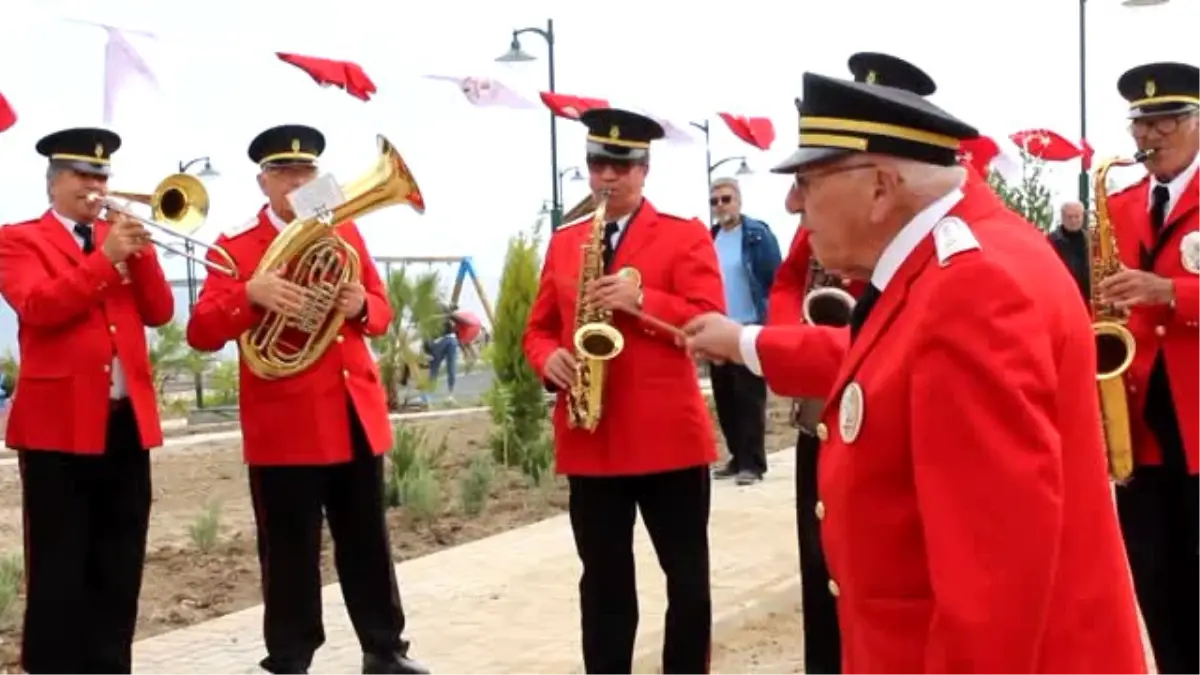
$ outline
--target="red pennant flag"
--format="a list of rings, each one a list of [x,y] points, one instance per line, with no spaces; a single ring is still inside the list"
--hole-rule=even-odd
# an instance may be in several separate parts
[[[1000,149],[994,140],[987,136],[981,135],[975,138],[962,141],[960,145],[959,158],[960,162],[977,172],[981,176],[985,177],[989,175],[991,163],[1000,153]]]
[[[1031,156],[1048,161],[1067,161],[1080,156],[1082,152],[1080,148],[1056,132],[1046,129],[1029,129],[1016,132],[1010,135],[1011,140],[1017,145],[1024,148]]]
[[[768,150],[773,142],[776,136],[773,124],[769,118],[761,117],[749,117],[720,111],[719,115],[734,135],[745,142],[761,150]]]
[[[362,68],[355,62],[328,59],[324,58],[277,52],[277,58],[301,69],[314,79],[320,86],[335,86],[344,90],[351,95],[364,101],[369,101],[372,94],[377,92],[376,86]]]
[[[16,112],[6,100],[2,93],[0,93],[0,133],[10,128],[15,124],[17,119]]]
[[[605,99],[577,96],[557,93],[541,92],[540,97],[543,102],[555,115],[569,119],[578,120],[581,114],[591,109],[607,107],[611,104]]]
[[[1095,151],[1086,139],[1081,139],[1080,143],[1082,159],[1082,167],[1084,171],[1090,170]]]

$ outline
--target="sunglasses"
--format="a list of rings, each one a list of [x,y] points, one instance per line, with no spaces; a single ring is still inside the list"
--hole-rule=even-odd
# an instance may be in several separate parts
[[[710,198],[709,202],[711,206],[717,206],[718,204],[727,205],[733,202],[733,197],[730,195],[722,195],[720,196],[715,196]]]
[[[610,169],[615,173],[619,175],[627,174],[636,163],[626,161],[606,159],[604,158],[590,158],[586,161],[590,173],[600,173],[606,169]]]

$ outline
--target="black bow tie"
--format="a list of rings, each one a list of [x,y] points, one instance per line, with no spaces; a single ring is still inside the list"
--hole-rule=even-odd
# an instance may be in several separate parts
[[[94,251],[93,230],[91,225],[83,223],[76,223],[73,227],[73,231],[82,240],[82,249],[85,254],[89,254]]]

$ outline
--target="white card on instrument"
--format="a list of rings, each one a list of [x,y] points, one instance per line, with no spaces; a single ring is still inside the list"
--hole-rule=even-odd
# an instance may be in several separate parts
[[[332,210],[344,203],[346,199],[334,176],[330,174],[324,174],[311,182],[289,193],[287,197],[297,218],[304,219],[315,217]]]

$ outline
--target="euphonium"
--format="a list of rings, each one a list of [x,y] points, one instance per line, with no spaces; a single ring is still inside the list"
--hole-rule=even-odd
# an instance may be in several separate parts
[[[250,370],[263,379],[283,378],[302,372],[314,364],[337,337],[345,318],[334,308],[341,285],[360,281],[362,262],[355,250],[333,231],[337,225],[388,206],[407,203],[418,213],[424,212],[424,201],[416,181],[400,155],[389,141],[381,135],[377,137],[379,153],[375,166],[341,189],[347,200],[322,214],[293,220],[275,238],[257,267],[255,275],[283,268],[287,279],[305,289],[306,302],[298,317],[288,317],[269,311],[256,326],[242,334],[239,339],[242,357]],[[298,332],[304,338],[297,344],[292,341]]]
[[[1110,475],[1118,483],[1126,482],[1133,470],[1133,453],[1130,426],[1130,415],[1123,376],[1133,362],[1136,350],[1134,337],[1127,327],[1128,310],[1103,302],[1099,293],[1100,282],[1121,270],[1116,240],[1108,209],[1107,174],[1114,167],[1131,166],[1145,161],[1150,153],[1141,151],[1132,159],[1113,158],[1102,163],[1094,175],[1095,214],[1088,238],[1091,272],[1090,306],[1096,343],[1098,393]]]
[[[576,365],[574,381],[568,393],[568,422],[570,427],[593,431],[601,420],[606,365],[607,361],[617,356],[625,346],[623,337],[612,324],[613,319],[611,310],[589,307],[585,300],[585,288],[589,282],[604,276],[603,241],[608,194],[603,190],[598,197],[591,225],[592,229],[588,240],[582,247],[583,262],[578,285],[574,338]]]

